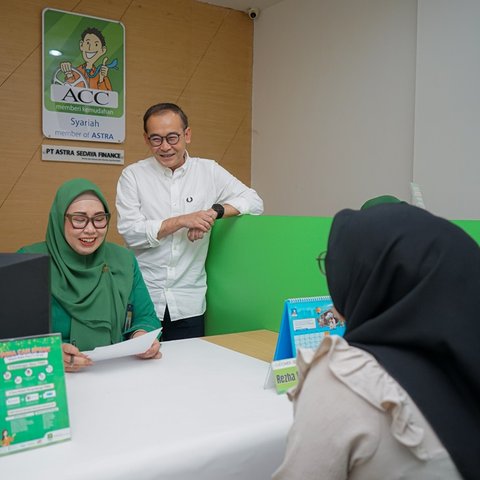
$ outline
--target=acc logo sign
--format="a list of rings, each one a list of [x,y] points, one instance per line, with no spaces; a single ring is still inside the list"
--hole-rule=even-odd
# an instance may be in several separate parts
[[[73,104],[78,104],[101,107],[116,108],[118,107],[118,93],[114,91],[99,90],[86,88],[81,88],[70,86],[67,84],[62,85],[52,84],[50,93],[52,101]]]

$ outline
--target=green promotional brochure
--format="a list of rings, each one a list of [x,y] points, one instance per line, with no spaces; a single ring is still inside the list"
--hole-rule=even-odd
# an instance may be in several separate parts
[[[42,336],[28,337],[14,339],[0,340],[0,429],[1,433],[0,456],[19,451],[46,445],[70,439],[70,429],[60,333]]]

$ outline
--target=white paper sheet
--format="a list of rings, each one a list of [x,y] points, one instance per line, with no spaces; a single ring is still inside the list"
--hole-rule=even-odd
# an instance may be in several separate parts
[[[152,344],[154,340],[159,334],[163,328],[160,328],[155,330],[128,340],[116,344],[100,347],[96,347],[94,350],[82,352],[85,354],[93,361],[98,361],[116,358],[130,355],[134,355],[144,353]]]

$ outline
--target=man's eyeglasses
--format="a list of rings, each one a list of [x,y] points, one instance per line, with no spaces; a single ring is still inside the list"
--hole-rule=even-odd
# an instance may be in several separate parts
[[[320,272],[324,275],[326,275],[325,266],[325,260],[327,252],[328,251],[324,251],[320,253],[316,260],[317,260],[318,265]]]
[[[104,213],[98,214],[92,217],[86,215],[80,214],[70,214],[66,213],[65,216],[69,221],[71,225],[74,229],[85,229],[90,221],[92,224],[96,229],[106,228],[109,222],[110,218],[110,213]]]
[[[165,136],[161,136],[156,134],[150,135],[152,136],[147,137],[151,145],[154,146],[158,147],[162,145],[164,140],[170,145],[176,145],[179,141],[181,134],[177,133],[169,133],[169,134]]]

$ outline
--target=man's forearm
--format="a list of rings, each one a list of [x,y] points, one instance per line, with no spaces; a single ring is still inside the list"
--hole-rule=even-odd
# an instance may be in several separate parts
[[[215,220],[216,216],[216,212],[211,209],[191,213],[169,218],[163,221],[157,235],[158,240],[174,233],[182,228],[193,229],[197,229],[204,233],[209,231]]]
[[[173,217],[163,220],[160,228],[157,235],[157,239],[161,239],[170,235],[182,228],[185,228],[181,221],[181,216],[176,216],[178,217]]]
[[[223,218],[237,216],[241,213],[236,208],[228,204],[223,204],[224,209],[224,213]]]

